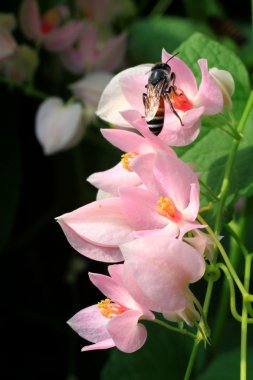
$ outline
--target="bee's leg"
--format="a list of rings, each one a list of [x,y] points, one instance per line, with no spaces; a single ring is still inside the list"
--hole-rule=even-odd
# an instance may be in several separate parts
[[[176,74],[173,72],[172,71],[170,78],[170,83],[172,83],[169,88],[169,92],[173,91],[176,96],[181,96],[182,94],[182,92],[178,91],[176,85],[175,86]]]
[[[171,72],[170,81],[171,82],[173,87],[175,86],[175,84],[176,74],[173,72]]]
[[[173,86],[170,86],[168,90],[169,91],[166,91],[164,95],[166,99],[169,103],[170,107],[171,110],[180,121],[182,127],[184,124],[182,122],[181,118],[180,117],[174,108],[174,107],[169,96],[169,93],[173,91],[174,93],[175,91],[175,90]]]
[[[143,95],[143,100],[144,108],[146,106],[147,96],[147,94],[145,93],[141,94]]]

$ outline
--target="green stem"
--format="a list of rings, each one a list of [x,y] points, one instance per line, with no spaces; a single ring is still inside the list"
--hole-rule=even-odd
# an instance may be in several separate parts
[[[184,329],[180,329],[172,326],[158,319],[153,320],[150,322],[153,322],[161,326],[166,328],[171,331],[173,331],[179,333],[183,335],[186,335],[194,339],[196,339],[196,335]]]
[[[233,278],[242,294],[242,295],[246,295],[247,293],[244,287],[235,270],[225,250],[220,242],[216,236],[216,235],[212,229],[208,226],[207,225],[206,229],[209,234],[212,238],[221,254]],[[205,220],[199,215],[198,216],[198,220],[203,224],[207,224]]]
[[[221,190],[219,195],[220,201],[218,205],[216,222],[215,227],[215,234],[219,234],[221,229],[222,223],[222,218],[226,200],[229,188],[231,175],[235,158],[241,139],[239,140],[233,140],[231,150],[226,164],[223,181],[222,183]],[[244,128],[250,112],[252,108],[253,104],[253,90],[252,90],[239,123],[237,129],[237,133],[241,134]]]
[[[225,257],[227,257],[226,253],[224,249],[216,237],[216,234],[219,235],[221,230],[222,223],[222,219],[225,203],[228,192],[232,170],[233,165],[237,150],[239,146],[241,139],[239,140],[234,140],[232,146],[227,162],[226,166],[223,180],[219,197],[218,211],[216,216],[215,231],[214,236],[219,245],[225,253]],[[248,118],[250,112],[252,108],[253,102],[253,90],[252,90],[246,105],[239,123],[237,129],[238,134],[241,134]],[[204,305],[203,309],[207,318],[207,316],[209,307],[211,299],[214,281],[212,275],[208,281],[208,282]],[[198,350],[198,346],[199,342],[195,341],[191,355],[188,364],[184,380],[188,380],[190,376]],[[243,294],[245,291],[244,287],[242,284],[234,270],[232,266],[232,270],[235,274],[237,279],[239,280],[237,285],[240,284],[240,290],[243,290]],[[215,265],[217,258],[217,252],[216,252],[213,261]],[[228,261],[230,265],[230,261],[228,260]]]
[[[231,313],[236,320],[240,322],[242,321],[242,318],[237,311],[236,306],[235,299],[236,301],[235,294],[235,290],[232,277],[231,276],[227,268],[224,264],[221,263],[217,265],[220,269],[222,269],[227,279],[229,285],[230,295],[230,305]]]
[[[242,313],[241,334],[241,350],[240,371],[240,380],[246,380],[247,378],[247,335],[248,319],[248,315],[246,302],[247,301],[243,300]],[[251,264],[252,258],[251,256],[247,256],[245,260],[244,284],[244,286],[247,292],[249,291],[250,279]]]
[[[191,354],[189,360],[187,368],[185,373],[184,380],[189,380],[190,378],[195,361],[195,357],[196,358],[199,346],[199,341],[197,340],[195,340]]]
[[[31,85],[24,85],[18,82],[9,79],[4,77],[0,77],[0,83],[2,83],[18,89],[20,90],[25,94],[29,96],[43,100],[47,99],[49,96],[49,95],[35,88]]]
[[[162,16],[171,4],[173,0],[160,0],[158,1],[157,1],[155,6],[153,8],[150,13],[150,16]]]

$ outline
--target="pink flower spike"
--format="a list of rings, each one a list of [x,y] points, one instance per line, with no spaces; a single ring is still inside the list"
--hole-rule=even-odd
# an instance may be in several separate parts
[[[134,352],[144,345],[147,337],[147,332],[145,327],[138,323],[139,318],[152,320],[155,319],[154,314],[144,307],[137,303],[125,288],[123,284],[122,272],[122,265],[113,266],[114,278],[108,276],[92,273],[89,274],[91,280],[108,298],[98,303],[98,305],[94,305],[82,310],[69,320],[68,323],[80,336],[94,344],[89,346],[85,346],[81,351],[110,348],[115,346],[123,352]]]
[[[169,312],[173,312],[184,309],[187,305],[188,285],[197,281],[202,277],[205,271],[205,262],[202,256],[197,251],[187,244],[174,238],[169,237],[166,233],[161,233],[156,235],[156,240],[153,236],[149,236],[124,244],[120,247],[125,260],[124,267],[124,277],[127,288],[136,300],[151,310],[164,313]]]

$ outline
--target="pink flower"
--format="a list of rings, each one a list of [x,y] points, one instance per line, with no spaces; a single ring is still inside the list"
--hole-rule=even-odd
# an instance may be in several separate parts
[[[141,236],[150,234],[158,236],[161,231],[165,231],[169,235],[182,237],[186,232],[203,226],[195,222],[199,206],[199,187],[197,177],[188,166],[177,158],[164,152],[146,154],[136,158],[131,165],[143,182],[144,187],[125,186],[119,189],[119,197],[102,199],[82,207],[70,213],[61,216],[57,219],[71,245],[79,252],[85,256],[101,261],[113,262],[122,260],[122,256],[118,246]]]
[[[206,59],[201,59],[198,61],[202,75],[202,80],[198,90],[196,79],[192,72],[186,64],[177,57],[173,57],[169,62],[172,71],[176,76],[175,83],[176,93],[171,93],[170,97],[173,104],[174,108],[182,120],[183,126],[181,124],[179,118],[173,114],[167,102],[165,100],[165,111],[164,126],[158,137],[170,145],[180,146],[189,144],[196,139],[200,128],[200,119],[201,115],[211,115],[222,111],[223,107],[223,97],[219,86],[209,73]],[[123,71],[114,77],[105,89],[100,100],[97,113],[101,118],[120,127],[133,127],[138,128],[144,115],[143,94],[147,92],[145,86],[147,83],[150,70],[154,65],[144,64]],[[172,56],[163,49],[162,56],[162,62],[167,62]],[[139,112],[139,118],[134,121],[130,111]],[[127,110],[130,112],[123,117],[120,113]]]
[[[205,270],[205,261],[198,251],[184,242],[169,236],[164,232],[155,237],[147,236],[124,244],[120,246],[125,261],[124,266],[124,279],[126,287],[136,300],[151,310],[163,313],[177,313],[186,309],[189,305],[189,284],[194,283],[200,279],[204,274]]]
[[[77,74],[81,74],[84,70],[91,71],[105,71],[110,72],[116,69],[122,65],[126,49],[126,33],[123,33],[117,36],[111,38],[105,42],[101,42],[98,37],[97,32],[93,24],[90,23],[85,26],[75,46],[72,46],[61,54],[61,59],[64,66],[70,71]]]
[[[61,99],[56,97],[52,97],[44,101],[40,106],[36,115],[35,135],[42,146],[45,154],[48,155],[64,150],[68,149],[78,144],[83,136],[84,132],[84,125],[81,105],[78,103],[65,105]]]
[[[153,134],[144,126],[142,129],[140,126],[139,131],[143,133],[143,137],[133,132],[119,129],[102,129],[101,131],[104,137],[112,144],[126,153],[121,156],[121,160],[117,165],[110,169],[102,172],[94,173],[86,179],[93,185],[99,189],[117,196],[119,191],[119,188],[126,185],[131,185],[136,186],[141,185],[142,182],[140,178],[134,171],[131,166],[135,158],[147,153],[162,151],[164,151],[173,156],[176,156],[175,152]]]
[[[83,21],[73,21],[75,20],[66,21],[69,15],[68,9],[64,6],[60,5],[50,9],[48,12],[41,16],[37,2],[34,0],[23,0],[20,11],[20,22],[22,30],[26,37],[37,41],[38,42],[43,44],[47,50],[54,52],[59,52],[66,49],[75,42],[83,27]]]
[[[147,331],[145,327],[139,323],[139,319],[155,320],[154,314],[140,304],[136,302],[123,285],[123,280],[122,275],[123,265],[115,265],[108,268],[111,277],[99,274],[91,273],[89,275],[91,281],[101,292],[105,294],[107,298],[96,305],[88,307],[80,311],[67,322],[81,337],[93,343],[94,344],[82,347],[82,351],[111,348],[116,346],[120,350],[124,352],[129,353],[136,351],[144,345],[147,337]]]

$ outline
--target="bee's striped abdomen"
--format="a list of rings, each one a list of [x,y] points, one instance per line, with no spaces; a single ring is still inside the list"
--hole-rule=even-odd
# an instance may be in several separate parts
[[[147,123],[151,132],[156,135],[159,135],[162,130],[164,123],[164,115],[165,111],[164,104],[164,100],[162,96],[160,97],[159,106],[154,117],[151,120],[147,121]]]

